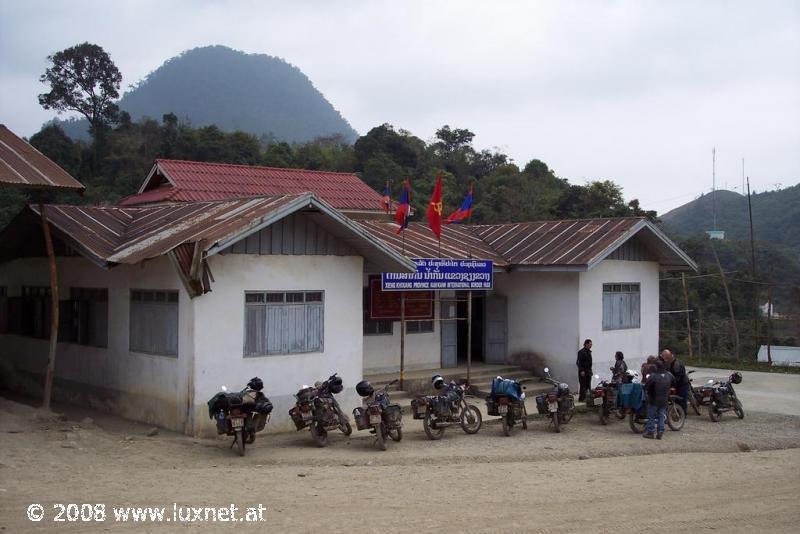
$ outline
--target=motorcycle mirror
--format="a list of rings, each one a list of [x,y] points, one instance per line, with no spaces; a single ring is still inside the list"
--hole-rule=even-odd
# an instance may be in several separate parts
[[[228,392],[227,386],[223,385],[222,384],[221,389],[224,392]]]
[[[647,378],[651,377],[650,376],[650,374],[648,374],[644,377]]]
[[[547,367],[545,367],[544,370],[545,373],[549,373],[549,368]]]

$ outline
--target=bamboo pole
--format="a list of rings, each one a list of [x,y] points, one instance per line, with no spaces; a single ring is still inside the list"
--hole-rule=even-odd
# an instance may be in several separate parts
[[[698,305],[698,352],[697,356],[699,361],[702,357],[702,352],[703,354],[702,347],[702,307]]]
[[[691,331],[690,320],[690,316],[687,285],[686,282],[685,273],[681,273],[682,284],[683,288],[684,301],[686,312],[686,318],[687,341],[689,357],[693,357],[693,351]]]
[[[39,205],[46,250],[47,252],[50,276],[51,298],[51,317],[50,340],[44,387],[43,400],[42,407],[47,410],[50,408],[55,364],[55,360],[58,336],[59,312],[59,298],[57,270],[53,245],[49,227],[46,216],[46,211],[44,203],[40,201]]]

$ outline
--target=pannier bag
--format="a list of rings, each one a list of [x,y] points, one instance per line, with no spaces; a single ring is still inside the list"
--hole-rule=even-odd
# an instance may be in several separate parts
[[[306,424],[303,420],[302,416],[298,407],[296,405],[290,409],[289,414],[292,420],[295,425],[297,430],[301,430],[301,429],[305,428]]]
[[[538,413],[544,415],[548,414],[548,408],[546,398],[546,394],[541,394],[536,397],[536,404]]]
[[[412,416],[415,420],[424,419],[425,414],[427,409],[427,402],[423,399],[416,398],[411,401]]]
[[[496,403],[495,403],[494,399],[491,395],[486,397],[487,415],[492,416],[498,416],[499,414]]]
[[[561,407],[562,409],[568,411],[574,408],[574,402],[572,397],[568,395],[561,399]]]
[[[224,413],[221,411],[216,414],[216,418],[215,418],[217,433],[220,434],[227,434],[229,430],[229,422]]]
[[[353,414],[357,429],[360,430],[364,430],[370,427],[368,417],[366,411],[363,407],[358,407],[353,410]]]
[[[626,384],[621,384],[619,392],[619,404],[623,407],[637,410],[643,405],[643,389],[641,384],[637,383],[630,383]]]
[[[384,407],[383,410],[384,417],[387,423],[391,425],[396,425],[401,422],[402,414],[402,408],[397,404],[391,404]]]
[[[433,399],[433,408],[434,414],[438,417],[450,417],[451,408],[451,401],[447,397],[443,396],[438,396]]]

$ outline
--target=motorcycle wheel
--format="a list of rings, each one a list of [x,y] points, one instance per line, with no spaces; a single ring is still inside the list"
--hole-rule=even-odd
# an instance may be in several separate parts
[[[569,423],[573,417],[575,412],[574,407],[564,414],[562,420],[563,424]]]
[[[468,434],[475,434],[480,430],[482,423],[482,416],[480,411],[475,405],[467,405],[461,414],[461,426],[464,432]]]
[[[245,450],[245,443],[243,433],[243,431],[239,430],[235,432],[235,440],[234,442],[236,446],[237,454],[240,456],[244,456]]]
[[[689,391],[689,400],[693,410],[697,416],[701,415],[699,402],[693,392]]]
[[[393,428],[388,431],[388,435],[392,440],[396,442],[400,442],[402,439],[403,434],[402,433],[402,429],[399,427],[395,427],[397,428]]]
[[[313,421],[310,426],[310,430],[312,438],[317,446],[322,447],[327,446],[328,442],[328,435],[326,430],[322,427],[315,421]]]
[[[627,415],[623,407],[619,407],[615,409],[615,414],[618,420],[624,420],[626,416]]]
[[[734,411],[738,417],[739,419],[743,419],[745,414],[744,413],[743,407],[741,403],[738,399],[735,399],[734,404]]]
[[[646,426],[646,419],[640,420],[637,416],[636,411],[631,411],[629,418],[629,425],[631,429],[634,433],[641,434],[645,432]]]
[[[559,412],[554,412],[550,414],[554,429],[556,433],[560,433],[560,416]]]
[[[429,439],[433,440],[437,440],[441,439],[444,433],[445,429],[444,427],[434,428],[434,423],[432,419],[433,417],[432,413],[428,411],[425,416],[423,420],[423,425],[425,433]]]
[[[375,432],[375,442],[376,448],[382,451],[386,451],[386,436],[387,438],[385,427],[383,423],[380,423],[374,426]]]
[[[609,413],[605,403],[604,404],[600,406],[599,413],[599,417],[601,425],[607,425],[608,423],[610,413]]]
[[[708,406],[708,411],[709,419],[713,422],[719,422],[721,418],[722,413],[718,410],[716,401],[712,401]]]
[[[247,435],[246,439],[246,443],[249,444],[255,443],[254,442],[256,438],[256,433],[255,431],[247,430],[246,435]]]
[[[509,436],[512,434],[513,426],[513,417],[511,414],[507,414],[507,415],[501,418],[502,429],[505,436]]]
[[[674,403],[668,407],[666,421],[670,429],[674,431],[680,431],[683,427],[685,423],[686,415],[683,409],[683,407],[676,403]]]
[[[339,430],[346,436],[350,436],[352,433],[352,427],[348,417],[345,415],[340,413],[340,417]]]

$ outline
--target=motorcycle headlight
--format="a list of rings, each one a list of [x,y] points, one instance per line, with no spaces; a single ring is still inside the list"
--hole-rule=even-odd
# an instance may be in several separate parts
[[[520,395],[520,399],[524,401],[526,397],[526,396],[524,392]]]

